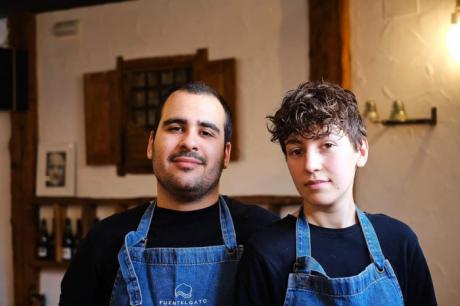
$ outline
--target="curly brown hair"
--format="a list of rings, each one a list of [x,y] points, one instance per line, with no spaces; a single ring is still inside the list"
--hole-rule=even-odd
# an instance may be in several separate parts
[[[308,139],[315,139],[323,137],[338,129],[347,135],[356,150],[365,138],[367,134],[362,118],[358,110],[358,104],[355,96],[351,91],[344,89],[337,85],[322,81],[320,82],[306,82],[299,85],[297,89],[288,91],[281,104],[280,108],[276,111],[274,115],[267,116],[271,123],[268,127],[269,132],[272,134],[271,141],[280,143],[283,153],[286,154],[285,142],[291,134],[300,135]]]

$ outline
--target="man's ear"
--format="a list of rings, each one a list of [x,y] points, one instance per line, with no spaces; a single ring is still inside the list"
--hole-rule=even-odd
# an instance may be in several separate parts
[[[358,152],[359,154],[357,162],[357,166],[360,167],[364,167],[367,162],[369,150],[369,146],[368,142],[366,138],[364,138],[361,142],[358,148]]]
[[[147,157],[150,161],[153,157],[154,143],[154,131],[151,131],[150,134],[147,149]]]
[[[224,160],[223,167],[224,169],[228,168],[230,162],[231,152],[231,143],[229,142],[227,142],[225,146],[224,153]]]

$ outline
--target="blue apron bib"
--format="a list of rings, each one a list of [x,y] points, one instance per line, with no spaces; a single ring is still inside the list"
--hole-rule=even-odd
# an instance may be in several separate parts
[[[301,305],[315,306],[326,305],[360,305],[385,306],[404,305],[402,294],[398,281],[391,265],[384,257],[377,237],[373,227],[366,215],[360,209],[356,208],[358,217],[371,258],[372,263],[366,267],[364,271],[355,276],[335,278],[328,277],[321,265],[311,256],[310,233],[309,227],[302,208],[296,223],[296,260],[293,273],[289,274],[287,291],[284,306]]]
[[[241,257],[243,250],[242,246],[237,246],[236,236],[231,215],[224,199],[220,196],[219,201],[220,223],[223,236],[224,245],[203,247],[175,248],[146,248],[147,237],[156,202],[152,202],[143,215],[136,231],[129,232],[125,237],[125,241],[118,255],[118,259],[120,267],[116,277],[112,293],[110,305],[147,305],[151,306],[174,305],[233,305],[233,291],[237,265]]]

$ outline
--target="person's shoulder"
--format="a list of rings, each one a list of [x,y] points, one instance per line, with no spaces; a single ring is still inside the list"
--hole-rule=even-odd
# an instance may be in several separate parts
[[[103,219],[92,226],[88,234],[88,238],[93,240],[100,241],[103,239],[117,239],[124,236],[127,232],[136,229],[142,216],[144,212],[148,207],[149,203],[148,202],[129,209],[123,212],[117,213]]]
[[[416,243],[418,239],[416,235],[409,225],[399,220],[384,214],[374,214],[366,213],[374,228],[378,237],[381,239],[384,239],[394,241],[398,241],[406,243]]]
[[[288,249],[295,247],[295,239],[296,217],[291,215],[287,215],[286,217],[271,224],[254,234],[248,241],[248,245],[255,250],[260,254],[269,253],[282,253]]]
[[[267,225],[279,220],[279,217],[273,213],[257,205],[253,204],[247,204],[234,199],[227,196],[223,196],[224,199],[228,206],[234,220],[234,222],[238,222],[251,223],[256,222],[260,225]]]

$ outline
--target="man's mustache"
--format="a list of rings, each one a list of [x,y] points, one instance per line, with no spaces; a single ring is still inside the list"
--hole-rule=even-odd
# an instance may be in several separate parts
[[[200,161],[201,163],[201,164],[205,165],[207,164],[207,160],[203,157],[198,154],[198,153],[191,151],[187,152],[180,152],[170,155],[168,159],[170,162],[174,162],[176,158],[182,157],[186,157],[193,158]]]

